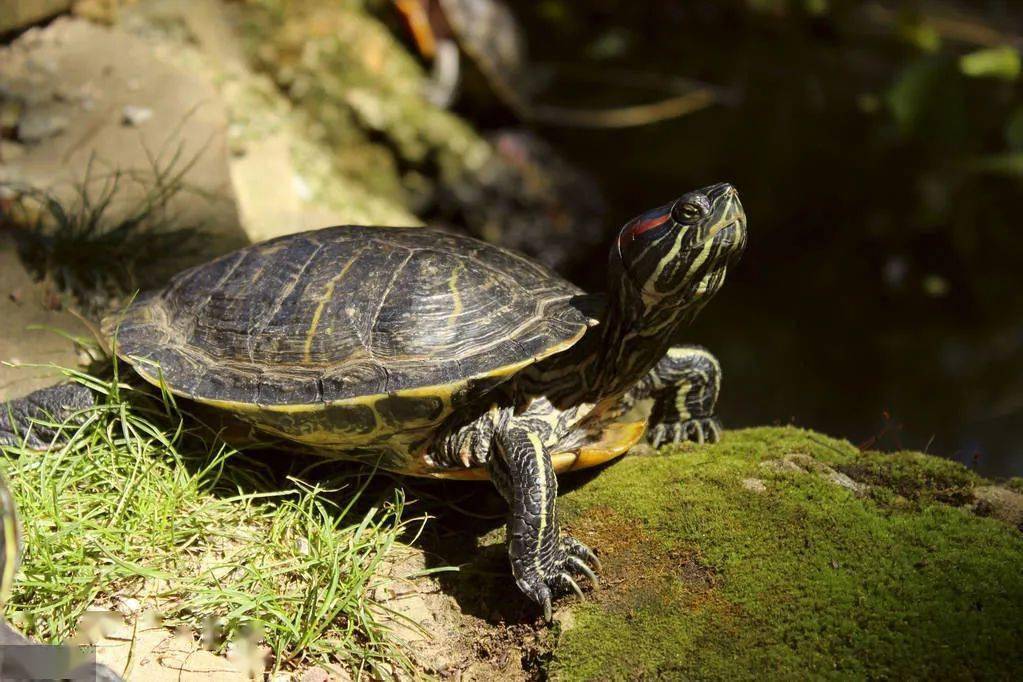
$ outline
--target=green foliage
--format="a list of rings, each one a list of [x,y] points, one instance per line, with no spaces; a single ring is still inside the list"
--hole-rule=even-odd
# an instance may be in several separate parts
[[[1006,125],[1005,132],[1006,141],[1010,150],[1018,152],[1023,151],[1023,107],[1018,107],[1011,115]]]
[[[374,504],[361,503],[357,477],[329,488],[304,482],[304,476],[275,478],[262,463],[218,441],[192,418],[186,421],[167,394],[162,402],[148,399],[124,384],[69,371],[73,379],[88,384],[103,396],[97,405],[76,416],[67,445],[44,454],[14,447],[1,449],[4,472],[16,500],[24,530],[26,553],[6,615],[31,637],[50,642],[66,640],[89,607],[117,604],[118,598],[131,597],[160,612],[167,626],[186,625],[198,633],[214,622],[224,638],[216,644],[221,650],[231,641],[256,631],[273,651],[275,669],[300,663],[341,662],[357,670],[410,666],[382,623],[383,611],[370,596],[381,579],[378,569],[410,522],[402,520],[404,501],[400,493]]]
[[[954,61],[944,55],[920,56],[905,67],[887,93],[887,101],[893,117],[903,134],[930,134],[960,139],[965,133],[966,118],[961,84],[955,71]]]
[[[1011,81],[1017,79],[1021,71],[1020,54],[1016,49],[1006,46],[990,48],[975,51],[960,57],[959,62],[960,69],[965,75],[973,77],[988,77]]]
[[[946,678],[1011,677],[1023,664],[1023,625],[1018,616],[1023,605],[1023,537],[1015,529],[940,501],[955,502],[978,478],[957,465],[920,454],[862,454],[848,444],[794,429],[763,428],[727,433],[721,445],[666,449],[660,457],[624,459],[560,500],[567,526],[582,539],[602,549],[609,588],[573,609],[573,618],[561,635],[551,668],[555,679],[719,679],[837,677],[871,678],[940,677]],[[910,495],[916,502],[903,505],[879,503],[880,493],[859,494],[828,479],[834,469],[868,472],[873,486],[892,500]],[[814,466],[794,466],[792,462],[817,462]]]
[[[898,27],[899,33],[905,40],[916,47],[920,50],[927,53],[936,53],[941,47],[942,43],[941,36],[932,24],[917,19],[917,20],[901,22]]]

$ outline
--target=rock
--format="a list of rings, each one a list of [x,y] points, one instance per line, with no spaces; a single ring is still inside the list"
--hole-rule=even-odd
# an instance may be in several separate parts
[[[322,668],[318,667],[314,667],[306,670],[301,674],[300,682],[331,682],[330,674]]]
[[[0,140],[0,163],[8,163],[19,160],[25,155],[26,151],[24,146],[15,142],[6,140]]]
[[[4,159],[5,174],[38,189],[52,188],[63,200],[72,196],[76,185],[83,183],[91,167],[93,174],[121,171],[133,174],[140,182],[122,182],[115,210],[125,210],[152,188],[153,157],[160,172],[175,164],[179,172],[190,163],[180,180],[186,188],[201,188],[202,192],[182,191],[174,197],[167,209],[178,218],[181,227],[200,224],[207,232],[206,253],[197,255],[196,260],[247,243],[238,221],[227,158],[227,119],[225,109],[209,80],[162,60],[150,45],[118,29],[101,27],[79,19],[61,18],[42,29],[30,31],[0,50],[0,92],[21,104],[17,133],[19,140],[33,142],[20,158]],[[133,125],[122,125],[122,114],[131,119]],[[134,93],[128,86],[133,80],[140,85]]]
[[[137,127],[153,118],[153,110],[149,108],[131,105],[127,105],[122,110],[122,122],[127,126]]]
[[[603,588],[582,603],[568,602],[576,624],[561,631],[550,655],[550,677],[561,680],[646,679],[747,679],[764,675],[784,679],[847,676],[857,678],[953,677],[1014,678],[1019,673],[1023,640],[1023,533],[1000,520],[969,513],[957,505],[961,490],[949,494],[950,486],[969,486],[991,515],[1013,519],[1004,501],[1019,494],[983,481],[957,463],[921,454],[861,452],[848,443],[792,428],[760,428],[727,432],[721,444],[666,449],[656,458],[625,458],[559,497],[563,527],[598,551],[603,567]],[[771,494],[736,494],[737,488],[758,489],[763,484]],[[870,473],[870,487],[858,482],[853,472]]]
[[[746,478],[741,481],[742,486],[747,490],[757,493],[767,493],[767,487],[761,479],[755,478]]]
[[[203,73],[216,88],[229,116],[230,169],[243,229],[252,242],[320,227],[345,223],[414,225],[419,222],[406,207],[404,193],[379,190],[374,178],[387,174],[387,188],[400,187],[400,181],[393,172],[395,163],[384,154],[371,158],[360,152],[364,145],[353,138],[359,131],[344,132],[345,146],[335,149],[314,132],[310,117],[299,111],[266,75],[254,72],[246,51],[246,40],[238,26],[251,24],[252,5],[231,5],[213,0],[148,0],[121,9],[121,25],[159,51],[162,57],[190,70]],[[341,133],[342,122],[334,121],[334,130]]]
[[[858,482],[849,476],[832,468],[808,455],[801,453],[789,453],[779,460],[769,460],[762,462],[760,466],[778,471],[786,471],[807,473],[811,472],[819,475],[835,485],[845,488],[857,494],[862,494],[870,488],[866,485]]]
[[[60,134],[68,127],[69,119],[56,106],[51,107],[41,107],[28,110],[24,112],[17,125],[16,135],[20,142],[31,144]]]
[[[974,511],[979,514],[997,519],[1023,531],[1023,494],[1007,487],[993,486],[979,486],[974,489],[974,494],[976,501]]]
[[[0,34],[4,34],[27,27],[68,10],[71,6],[71,0],[0,0]]]

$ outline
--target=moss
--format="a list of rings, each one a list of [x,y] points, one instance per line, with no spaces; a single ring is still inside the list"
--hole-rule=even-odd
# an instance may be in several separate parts
[[[1011,477],[1005,484],[1006,487],[1017,492],[1023,493],[1023,477]]]
[[[387,28],[358,2],[318,3],[303,0],[284,4],[262,0],[248,12],[249,51],[259,68],[271,76],[298,110],[308,116],[308,132],[322,148],[334,150],[333,164],[340,174],[357,178],[375,194],[404,202],[408,195],[426,191],[420,185],[433,183],[452,184],[482,167],[493,152],[489,144],[467,123],[455,115],[428,102],[423,95],[428,78],[420,65]]]
[[[671,448],[658,457],[624,459],[560,499],[567,529],[598,548],[605,563],[605,589],[574,608],[551,661],[551,673],[557,679],[689,678],[845,676],[864,677],[1008,677],[1023,664],[1023,572],[1023,536],[1012,528],[943,502],[958,502],[980,479],[957,465],[914,453],[861,453],[847,443],[790,428],[765,428],[728,433],[720,445]],[[864,473],[869,480],[848,480],[840,472]],[[885,503],[878,503],[878,491],[889,493]]]
[[[899,452],[894,454],[878,453],[865,453],[855,460],[840,467],[843,472],[860,481],[885,488],[911,501],[931,500],[956,505],[969,503],[972,499],[972,490],[980,481],[979,477],[958,463],[913,452]]]

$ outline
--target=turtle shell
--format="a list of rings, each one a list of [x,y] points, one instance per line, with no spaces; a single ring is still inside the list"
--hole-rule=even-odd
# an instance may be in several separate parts
[[[106,320],[106,332],[116,336],[117,352],[147,380],[167,387],[173,393],[248,416],[248,420],[287,437],[316,444],[366,442],[411,426],[420,428],[435,424],[481,390],[488,390],[526,366],[575,344],[591,321],[581,307],[580,290],[541,265],[515,253],[469,238],[426,229],[342,226],[295,234],[252,245],[176,275],[164,289],[133,302],[122,315]],[[326,410],[330,413],[318,420],[305,418]]]

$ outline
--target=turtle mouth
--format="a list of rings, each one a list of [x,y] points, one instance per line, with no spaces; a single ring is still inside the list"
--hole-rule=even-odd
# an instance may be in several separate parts
[[[706,236],[698,242],[701,245],[705,244],[710,241],[720,242],[731,241],[740,241],[735,238],[741,233],[743,220],[738,218],[728,223],[719,223],[710,228]]]

